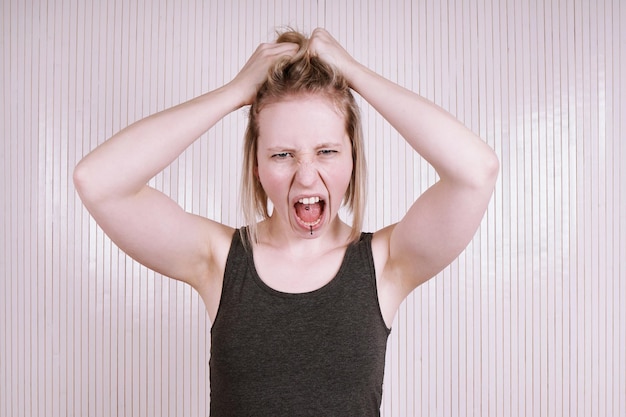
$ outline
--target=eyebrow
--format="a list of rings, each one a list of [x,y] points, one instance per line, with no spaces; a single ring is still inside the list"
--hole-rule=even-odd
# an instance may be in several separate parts
[[[343,143],[331,142],[325,142],[327,143],[322,143],[316,146],[316,149],[331,148],[343,147]],[[268,150],[266,151],[272,152],[297,151],[296,149],[287,147],[277,146],[273,146],[265,149]]]
[[[326,142],[328,143],[323,143],[318,146],[317,148],[328,148],[339,147],[343,147],[343,145],[342,143],[332,142]]]

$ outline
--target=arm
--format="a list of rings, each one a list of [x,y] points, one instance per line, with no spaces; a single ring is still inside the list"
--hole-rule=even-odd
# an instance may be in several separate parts
[[[224,250],[228,249],[232,229],[206,219],[186,213],[173,200],[146,185],[151,178],[166,167],[200,136],[227,114],[251,102],[258,86],[266,77],[268,67],[279,57],[293,53],[294,46],[289,44],[265,44],[260,46],[237,76],[226,86],[136,122],[113,136],[81,160],[74,172],[74,182],[82,201],[100,226],[119,247],[144,265],[165,275],[185,281],[197,287],[205,278],[220,275],[216,269],[216,256],[225,260]]]
[[[479,138],[444,110],[414,93],[401,87],[371,71],[357,62],[323,30],[316,30],[311,41],[311,49],[323,59],[330,61],[343,73],[352,88],[373,106],[437,172],[440,179],[417,199],[400,222],[378,232],[373,243],[385,252],[382,275],[394,281],[394,285],[400,286],[405,295],[417,286],[436,274],[454,260],[470,241],[478,228],[492,194],[499,167],[495,153]]]

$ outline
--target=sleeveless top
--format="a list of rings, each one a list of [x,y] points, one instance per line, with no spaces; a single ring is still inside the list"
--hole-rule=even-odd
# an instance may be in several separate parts
[[[250,245],[244,249],[241,235],[246,234],[235,231],[226,265],[220,304],[211,331],[210,382],[211,393],[210,412],[213,417],[234,416],[380,416],[386,345],[389,332],[380,311],[371,246],[371,233],[363,233],[359,241],[348,246],[338,273],[329,283],[314,291],[305,293],[285,293],[272,289],[261,280],[256,270]]]

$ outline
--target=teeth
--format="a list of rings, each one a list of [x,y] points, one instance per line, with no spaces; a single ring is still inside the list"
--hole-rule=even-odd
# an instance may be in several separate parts
[[[308,227],[313,227],[320,223],[321,222],[321,218],[319,219],[314,222],[308,223],[309,222],[304,222],[304,224]]]
[[[309,198],[301,198],[299,201],[299,203],[307,205],[310,204],[314,204],[319,202],[321,198],[317,197],[311,197]]]

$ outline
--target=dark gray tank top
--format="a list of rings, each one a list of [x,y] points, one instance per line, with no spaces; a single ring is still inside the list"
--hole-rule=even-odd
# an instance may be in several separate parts
[[[240,232],[234,234],[226,265],[220,304],[211,332],[210,382],[211,392],[210,412],[213,417],[232,416],[379,416],[380,412],[386,345],[389,332],[380,313],[371,247],[371,234],[362,234],[361,239],[348,247],[341,266],[334,279],[318,290],[297,294],[279,292],[266,285],[257,274],[250,249],[244,249]]]

